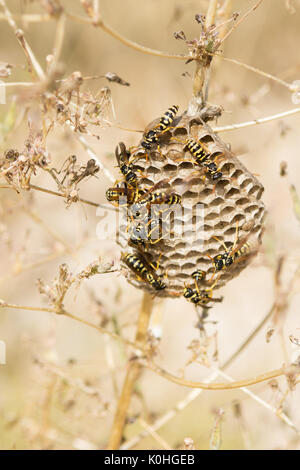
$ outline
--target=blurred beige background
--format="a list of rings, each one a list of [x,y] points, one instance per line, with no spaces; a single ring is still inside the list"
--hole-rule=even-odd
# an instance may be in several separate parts
[[[47,313],[8,309],[0,309],[0,339],[7,344],[7,364],[0,367],[0,449],[27,448],[67,448],[95,446],[103,449],[106,445],[118,394],[123,381],[127,355],[123,347],[90,328],[66,318],[52,316]],[[274,267],[279,256],[286,256],[282,279],[284,288],[300,262],[299,223],[294,214],[289,188],[292,182],[300,194],[299,124],[300,114],[281,120],[220,134],[252,172],[258,175],[265,187],[264,199],[268,212],[262,252],[242,274],[221,290],[225,301],[212,309],[209,319],[217,323],[207,324],[208,335],[218,332],[218,362],[223,363],[266,314],[274,301]],[[38,277],[49,282],[57,276],[59,264],[65,263],[77,273],[100,255],[118,261],[120,249],[113,240],[98,240],[96,236],[97,217],[95,209],[79,203],[68,208],[62,199],[36,192],[23,193],[21,198],[12,191],[2,189],[0,193],[0,299],[20,305],[40,306],[45,304],[35,285]],[[146,55],[125,46],[99,29],[68,20],[60,62],[65,65],[65,76],[79,69],[84,76],[115,72],[132,86],[126,87],[100,79],[87,84],[94,91],[105,86],[110,86],[118,125],[132,129],[140,129],[175,103],[185,110],[191,97],[194,64]],[[222,427],[222,449],[300,448],[299,435],[271,411],[239,390],[232,392],[204,392],[158,432],[174,448],[182,446],[185,437],[192,437],[198,449],[208,449],[216,410],[221,407],[225,411]],[[224,54],[291,82],[300,78],[300,65],[298,56],[300,5],[298,1],[264,0],[262,5],[237,28],[224,45]],[[201,29],[194,19],[195,13],[206,13],[208,1],[150,0],[142,2],[131,0],[100,0],[101,10],[106,22],[126,37],[151,48],[178,53],[185,53],[184,43],[173,38],[173,32],[183,30],[189,40],[199,35]],[[217,125],[234,124],[286,111],[295,107],[287,89],[237,65],[219,60],[212,74],[209,102],[223,106],[224,112]],[[65,303],[67,310],[94,323],[113,318],[124,336],[132,339],[142,293],[127,284],[123,277],[114,273],[95,277],[69,292]],[[299,280],[285,316],[278,319],[271,341],[266,343],[266,332],[274,325],[270,321],[227,372],[234,378],[246,378],[281,366],[283,362],[293,360],[299,351],[289,340],[289,335],[300,336],[299,297]],[[157,305],[155,311],[163,332],[156,361],[178,376],[192,355],[188,347],[193,339],[199,339],[199,330],[195,328],[197,319],[193,306],[183,299],[165,301]],[[150,423],[187,396],[188,390],[168,382],[149,371],[144,371],[130,410],[133,422],[125,428],[127,439],[143,429],[137,418],[141,414]],[[121,140],[132,146],[138,141],[140,134],[125,131],[114,126],[96,130],[101,139],[86,138],[101,160],[118,177],[113,148]],[[52,49],[55,30],[55,21],[25,24],[16,17],[42,66]],[[48,148],[57,169],[69,155],[76,154],[80,162],[86,162],[89,157],[71,134],[60,129],[48,137]],[[0,21],[0,60],[21,66],[25,63],[23,53],[8,25]],[[110,184],[102,173],[81,186],[80,196],[97,202],[105,202],[105,190]],[[285,379],[279,379],[277,386],[264,383],[250,389],[276,409],[287,387]],[[288,395],[282,408],[300,430],[299,393],[297,389]],[[41,12],[37,2],[7,1],[10,10],[16,14]],[[28,132],[25,121],[3,147],[22,150]],[[211,373],[207,367],[194,363],[185,369],[185,378],[201,381]],[[26,203],[58,236],[53,236],[40,224],[35,223],[21,207]],[[61,5],[74,14],[85,15],[79,1],[63,1]],[[28,73],[18,67],[12,73],[11,81],[30,81]],[[140,440],[136,448],[161,448],[159,443],[150,437]],[[233,1],[233,11],[246,12],[254,1]],[[54,189],[53,183],[43,175],[34,180],[35,184]],[[279,172],[281,161],[288,163],[288,178],[281,178]],[[100,397],[90,396],[84,389],[83,383],[99,391]],[[2,122],[9,107],[1,105],[0,116]],[[235,402],[240,404],[241,418],[234,411]],[[10,89],[8,102],[17,90]],[[296,13],[290,12],[292,2]]]

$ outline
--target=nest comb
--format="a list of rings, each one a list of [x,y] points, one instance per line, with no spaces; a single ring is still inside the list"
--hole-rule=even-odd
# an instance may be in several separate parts
[[[135,286],[164,297],[173,297],[182,294],[185,285],[193,285],[192,273],[198,268],[207,274],[199,284],[199,288],[207,288],[214,272],[214,266],[211,258],[225,252],[224,244],[229,250],[236,241],[236,246],[242,245],[244,239],[250,243],[250,249],[247,255],[217,274],[219,279],[215,289],[220,287],[239,274],[249,263],[258,250],[261,240],[265,210],[261,197],[264,189],[261,183],[246,168],[203,120],[199,118],[183,115],[176,118],[167,132],[161,135],[159,142],[160,152],[154,144],[152,151],[146,151],[139,145],[134,153],[135,158],[133,168],[142,172],[139,185],[142,189],[161,184],[160,188],[181,195],[183,213],[175,212],[171,222],[170,233],[177,231],[184,221],[184,233],[173,238],[167,237],[155,244],[147,246],[147,257],[155,261],[160,259],[157,275],[167,275],[164,279],[167,288],[156,293],[147,283],[137,279],[134,273],[127,268],[126,276],[128,281]],[[185,140],[190,137],[205,144],[213,158],[217,157],[217,166],[224,175],[216,183],[208,176],[204,176],[199,165],[195,164],[192,156],[186,147]],[[119,243],[124,247],[129,243],[129,236],[125,226],[120,231]],[[145,130],[145,133],[159,124],[159,119],[150,123]],[[129,251],[138,252],[132,247]]]

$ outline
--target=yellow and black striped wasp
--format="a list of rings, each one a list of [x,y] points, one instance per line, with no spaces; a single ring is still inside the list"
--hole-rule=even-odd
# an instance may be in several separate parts
[[[237,259],[241,259],[242,256],[246,256],[250,251],[251,249],[251,245],[249,241],[245,241],[245,242],[239,245],[239,247],[228,250],[227,249],[225,244],[223,245],[226,250],[222,255],[218,255],[213,258],[214,265],[216,272],[227,268],[233,264]]]
[[[202,143],[195,140],[189,137],[186,142],[187,147],[194,158],[196,164],[206,169],[206,171],[212,179],[214,181],[218,180],[223,176],[222,172],[218,171],[218,168],[216,164],[212,159],[211,155],[204,147]]]
[[[192,273],[192,278],[194,279],[196,288],[198,288],[199,283],[204,280],[206,276],[206,272],[202,270],[198,269]]]
[[[129,218],[131,221],[129,225],[130,239],[131,243],[147,249],[147,245],[152,245],[157,243],[164,238],[163,234],[167,235],[170,229],[167,220],[173,210],[177,210],[177,205],[179,205],[181,210],[181,196],[175,193],[171,193],[169,189],[162,191],[153,193],[152,191],[167,180],[163,180],[152,188],[131,205],[128,212]]]
[[[160,119],[160,121],[158,125],[152,129],[151,129],[145,134],[143,139],[140,145],[147,150],[151,150],[154,144],[158,144],[159,137],[167,131],[170,127],[174,120],[179,109],[178,105],[173,105],[168,109]],[[158,150],[159,150],[159,145],[157,146]]]
[[[189,301],[198,306],[209,308],[210,307],[207,307],[210,302],[222,302],[223,298],[223,297],[216,298],[212,297],[212,288],[208,289],[199,290],[198,288],[194,289],[190,287],[185,287],[184,291],[183,292],[183,296]]]
[[[114,187],[109,188],[106,192],[106,199],[110,202],[114,203],[114,202],[119,206],[125,206],[133,204],[138,198],[142,196],[145,192],[137,188],[131,188],[127,186],[122,187],[116,186]]]
[[[137,188],[138,184],[138,180],[139,178],[132,166],[133,165],[129,162],[131,154],[126,148],[125,144],[122,142],[118,143],[120,144],[116,148],[115,153],[119,168],[124,177],[126,182],[129,186],[133,188]]]
[[[154,245],[162,240],[163,238],[162,220],[158,218],[149,219],[136,223],[130,224],[129,231],[130,235],[129,244],[130,244],[138,248],[142,248],[144,251],[148,251],[148,245]]]
[[[148,263],[145,259],[141,254],[132,254],[124,251],[121,255],[121,259],[124,263],[128,267],[136,274],[138,278],[148,283],[156,290],[162,290],[166,288],[166,285],[162,282],[161,277],[156,275],[155,272],[158,268],[158,262],[156,268],[152,263]]]
[[[157,215],[167,211],[171,206],[177,205],[181,205],[182,200],[181,196],[175,193],[170,192],[170,190],[167,190],[159,192],[153,192],[159,185],[164,183],[167,180],[164,180],[139,197],[136,201],[131,207],[133,218],[138,218],[143,211],[145,215],[149,214],[157,216]],[[145,214],[145,206],[147,210]]]
[[[212,293],[215,286],[217,282],[217,279],[211,287],[204,289],[199,289],[199,283],[205,279],[206,273],[198,268],[195,272],[193,272],[191,277],[195,280],[195,288],[190,287],[186,285],[182,295],[188,300],[196,305],[203,307],[210,308],[206,306],[211,302],[222,302],[223,297],[216,298],[212,297]]]
[[[153,203],[162,204],[166,199],[166,203],[169,204],[175,203],[174,197],[169,198],[166,193],[158,193],[152,194],[153,191],[159,187],[159,185],[163,184],[169,181],[169,179],[165,179],[160,182],[152,187],[148,189],[142,190],[137,187],[133,187],[125,182],[125,186],[120,187],[117,185],[113,187],[108,188],[106,192],[106,199],[110,202],[115,202],[119,205],[131,205],[135,203],[137,204],[132,208],[132,212],[138,212],[140,208],[144,205],[148,203]]]
[[[241,261],[248,256],[257,252],[257,246],[254,246],[252,242],[249,240],[250,234],[243,238],[239,244],[237,244],[238,238],[238,221],[236,227],[236,234],[235,239],[230,249],[228,249],[224,242],[221,242],[217,237],[213,237],[222,244],[225,250],[223,254],[219,254],[213,257],[207,256],[212,260],[214,267],[214,272],[210,280],[214,277],[216,273],[228,268],[236,262],[240,262]]]

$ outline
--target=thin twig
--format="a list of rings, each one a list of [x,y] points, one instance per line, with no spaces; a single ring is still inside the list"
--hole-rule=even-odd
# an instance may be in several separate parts
[[[300,108],[294,108],[294,109],[263,118],[261,118],[251,121],[244,122],[242,123],[225,126],[217,127],[216,127],[212,130],[217,133],[220,132],[228,131],[249,127],[255,125],[264,123],[279,119],[296,114],[300,112]]]
[[[224,22],[225,28],[223,27],[219,34],[219,38],[222,40],[227,32],[228,28],[228,24],[232,10],[232,0],[225,0],[224,3],[224,5],[222,7],[222,17]]]
[[[0,4],[3,8],[8,22],[14,31],[22,46],[27,57],[35,71],[37,75],[41,80],[45,80],[46,77],[44,72],[34,55],[31,49],[27,43],[22,32],[18,29],[16,24],[9,10],[6,5],[5,0],[0,0]],[[84,137],[75,133],[81,143],[91,158],[93,158],[108,179],[114,183],[115,179],[111,173],[109,172],[98,158],[95,153],[87,142]],[[54,54],[58,57],[62,44],[64,31],[64,27],[65,15],[63,15],[58,25],[58,31],[57,40],[56,44],[54,48]],[[70,123],[68,123],[69,127],[74,131],[74,126]]]
[[[83,380],[71,377],[64,372],[63,370],[56,367],[50,363],[44,361],[39,358],[35,358],[35,362],[39,365],[44,368],[52,374],[60,378],[63,382],[68,384],[70,386],[79,390],[85,394],[90,395],[88,396],[94,397],[103,402],[103,399],[100,394],[98,389],[86,384]]]
[[[40,187],[36,185],[28,184],[28,188],[32,189],[52,195],[64,198],[66,197],[66,195],[46,188]],[[110,205],[101,204],[81,198],[78,198],[78,202],[79,201],[83,203],[97,208],[101,208],[113,211],[117,211],[115,210],[117,209]],[[0,189],[14,189],[12,186],[8,185],[0,185]]]
[[[290,419],[283,411],[279,413],[277,409],[261,398],[245,387],[242,387],[241,390],[250,397],[264,407],[269,410],[275,415],[278,417],[286,424],[292,429],[295,431],[298,436],[300,436],[300,431]],[[220,376],[221,376],[227,380],[232,383],[235,380],[227,374],[222,371],[218,370],[217,370]]]
[[[287,82],[269,73],[263,71],[252,66],[231,58],[218,55],[218,57],[219,57],[226,61],[240,66],[244,68],[262,76],[278,83],[289,89],[293,93],[296,89],[295,85]]]
[[[25,23],[33,23],[46,22],[51,21],[57,19],[52,16],[47,14],[14,14],[12,15],[15,19],[16,18]],[[0,13],[0,21],[3,20],[7,20],[7,16],[3,13]]]
[[[55,72],[56,66],[58,62],[62,49],[65,31],[66,16],[63,12],[59,17],[57,23],[56,29],[55,40],[53,48],[53,55],[54,59],[52,65],[53,69],[54,74]]]
[[[14,304],[7,303],[0,300],[0,308],[6,308],[23,310],[30,311],[39,311],[51,313],[54,313],[58,315],[62,315],[72,319],[85,325],[95,329],[102,334],[107,335],[114,339],[122,342],[127,345],[132,347],[137,351],[143,352],[143,348],[138,344],[122,337],[101,327],[81,318],[76,316],[65,310],[56,311],[56,309],[47,307],[42,307],[26,306]]]
[[[23,49],[29,64],[29,67],[33,69],[36,73],[40,80],[45,80],[45,75],[31,48],[24,37],[23,31],[18,28],[14,19],[11,13],[6,4],[5,0],[0,0],[0,5],[3,9],[6,17],[9,24],[13,30],[20,44]]]
[[[151,55],[164,58],[184,60],[188,60],[192,56],[181,54],[174,54],[161,51],[149,48],[141,45],[135,42],[128,39],[120,34],[106,23],[103,22],[103,20],[99,20],[94,26],[99,27],[104,31],[125,45],[145,54]]]
[[[210,60],[204,62],[200,57],[195,59],[195,70],[193,82],[193,96],[189,103],[187,112],[188,116],[192,116],[199,113],[200,109],[204,106],[208,96],[208,86],[210,71],[210,65],[214,54],[211,54]],[[205,26],[206,32],[213,23],[215,19],[218,2],[215,0],[210,0],[209,3],[206,18]]]
[[[0,85],[6,88],[13,87],[30,87],[35,86],[39,83],[37,82],[4,82]]]
[[[5,276],[1,277],[0,280],[0,284],[3,282],[15,277],[18,276],[26,271],[32,270],[45,264],[61,256],[65,253],[65,249],[63,249],[63,250],[52,253],[51,254],[44,257],[38,261],[30,263],[24,265],[17,263],[10,269],[10,272],[6,273]]]
[[[195,389],[187,393],[189,394],[173,408],[157,419],[151,426],[152,429],[156,431],[166,424],[191,403],[203,393],[204,389]],[[220,368],[225,370],[232,365],[232,364],[253,340],[272,316],[276,305],[274,303],[268,312],[254,329],[246,338],[239,347],[235,350],[233,354],[221,364]],[[121,446],[121,449],[129,449],[137,445],[141,439],[149,434],[145,431],[142,432],[130,439]],[[203,382],[210,383],[218,377],[219,373],[215,371],[207,377]]]
[[[166,441],[166,440],[161,437],[144,419],[140,418],[139,419],[138,421],[142,427],[160,444],[163,449],[168,450],[172,450],[172,448]]]
[[[215,21],[216,13],[218,5],[218,0],[210,0],[209,5],[207,10],[205,24],[206,28],[208,28],[212,25],[213,25]]]
[[[257,9],[262,2],[264,0],[258,0],[258,2],[241,17],[232,27],[222,39],[222,43],[226,40],[229,35],[243,22],[248,15]]]
[[[122,440],[128,409],[136,382],[141,370],[141,364],[137,361],[130,361],[127,371],[122,390],[117,407],[108,445],[108,449],[113,450],[119,449]],[[153,299],[150,294],[144,293],[143,299],[139,316],[136,335],[135,342],[143,348],[147,340],[149,323],[153,304]]]
[[[287,372],[287,367],[282,367],[251,378],[233,382],[229,384],[225,383],[220,383],[208,384],[204,382],[195,382],[182,379],[171,374],[157,365],[153,363],[146,363],[145,366],[157,374],[166,379],[172,382],[185,387],[192,388],[199,388],[207,390],[230,390],[257,384],[262,382],[276,378],[286,374]]]
[[[104,31],[111,35],[116,39],[120,41],[127,46],[132,48],[140,52],[163,58],[168,58],[180,60],[198,59],[190,55],[168,53],[143,46],[120,35],[106,24],[104,26],[103,19],[101,24],[95,25],[101,27],[105,26]],[[226,57],[217,53],[212,54],[224,60],[235,64],[254,72],[278,83],[286,87],[291,91],[295,91],[295,86],[284,81],[268,73],[234,59]],[[21,15],[27,21],[40,21],[52,20],[55,19],[48,15]],[[94,24],[91,19],[74,15],[70,13],[66,13],[66,16],[70,19],[83,23]],[[24,83],[16,84],[5,84],[8,86],[30,86]],[[0,15],[0,20],[7,20],[6,15]]]

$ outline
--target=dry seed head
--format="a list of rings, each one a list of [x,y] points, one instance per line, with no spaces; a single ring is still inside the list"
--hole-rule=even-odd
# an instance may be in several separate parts
[[[164,279],[167,289],[155,293],[160,296],[174,296],[182,294],[185,285],[193,286],[194,282],[191,275],[197,268],[206,272],[205,278],[200,282],[199,288],[206,288],[221,275],[215,289],[223,286],[227,281],[237,276],[249,263],[258,250],[261,240],[265,210],[261,197],[264,189],[261,183],[246,168],[203,120],[182,115],[177,117],[172,127],[159,138],[161,154],[155,146],[148,154],[148,159],[145,158],[145,151],[140,145],[134,154],[139,157],[134,162],[134,169],[142,170],[143,176],[139,179],[139,189],[148,188],[161,182],[163,188],[181,196],[183,212],[175,212],[170,224],[171,233],[184,222],[184,233],[173,239],[168,236],[154,245],[148,245],[146,254],[148,258],[156,262],[161,254],[157,275],[168,275]],[[204,177],[203,171],[194,161],[184,142],[191,137],[204,143],[213,157],[220,156],[216,161],[219,171],[223,172],[223,177],[215,182],[208,176]],[[244,240],[250,243],[250,252],[229,267],[217,273],[213,281],[208,282],[214,272],[212,258],[225,252],[224,244],[230,250],[238,234],[236,246],[239,247]],[[152,288],[142,281],[137,279],[134,273],[128,270],[127,278],[134,286],[154,292]],[[125,227],[121,230],[120,241],[123,247],[129,242],[129,235]],[[146,127],[145,133],[157,125],[160,120],[155,120]],[[197,204],[202,204],[203,212],[197,221]],[[134,248],[127,251],[137,252]]]

